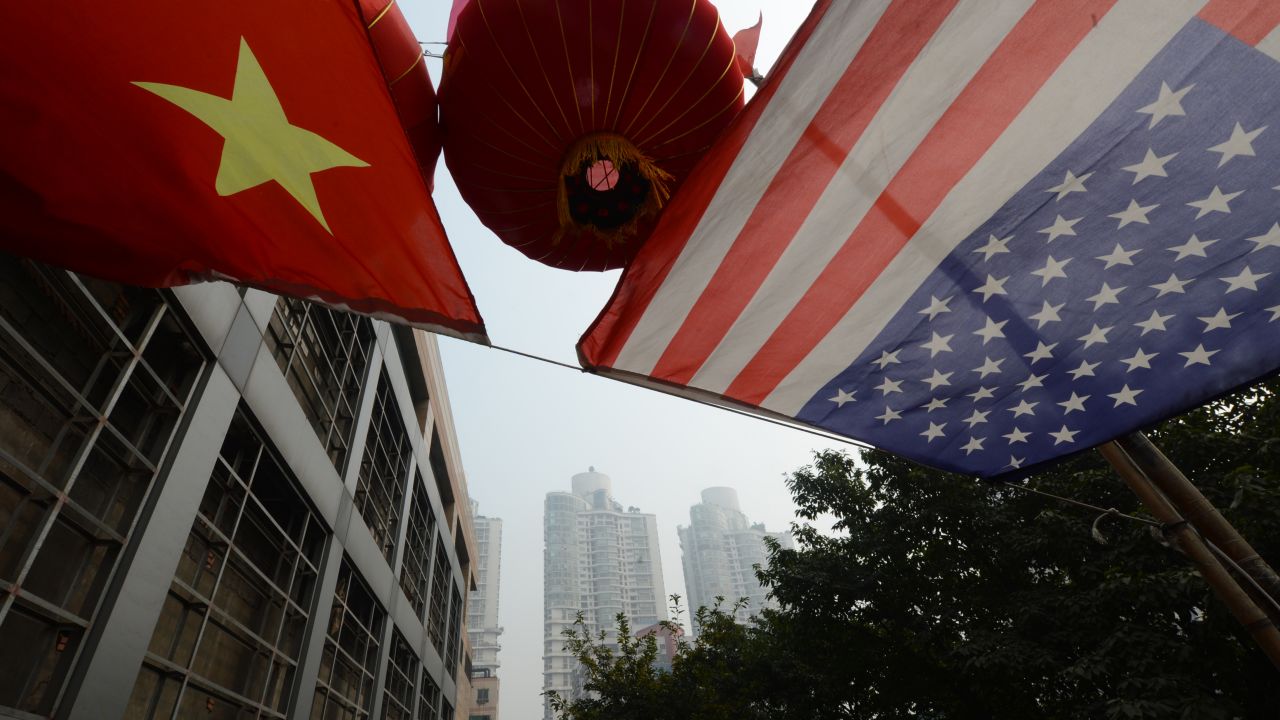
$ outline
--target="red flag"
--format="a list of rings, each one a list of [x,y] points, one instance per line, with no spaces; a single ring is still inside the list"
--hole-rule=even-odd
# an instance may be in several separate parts
[[[756,24],[735,33],[732,38],[735,46],[737,65],[744,78],[753,78],[757,76],[755,69],[755,58],[759,42],[762,25],[762,12]]]
[[[866,442],[937,467],[987,476],[1029,469],[1153,423],[1280,368],[1280,325],[1280,237],[1275,194],[1280,121],[1280,4],[1270,0],[1180,0],[1150,7],[1122,0],[1019,0],[995,4],[950,0],[820,0],[764,85],[674,196],[648,242],[625,271],[614,297],[578,346],[584,367],[682,394],[747,407]]]
[[[434,102],[415,42],[406,56],[403,20],[389,2],[379,10],[340,0],[221,1],[216,3],[96,2],[77,0],[61,4],[55,18],[45,6],[21,3],[7,9],[0,52],[6,76],[0,95],[0,249],[112,280],[147,286],[169,286],[207,279],[226,279],[485,342],[483,325],[443,230],[423,171],[434,165]]]

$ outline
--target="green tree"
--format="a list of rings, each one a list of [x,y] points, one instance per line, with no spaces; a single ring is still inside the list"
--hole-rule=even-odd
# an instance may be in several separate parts
[[[787,480],[803,522],[795,528],[797,550],[770,549],[771,564],[759,573],[782,609],[765,613],[753,630],[725,626],[683,647],[670,676],[655,675],[646,717],[893,718],[1280,718],[1280,687],[1274,670],[1185,560],[1150,526],[1093,513],[1002,484],[983,483],[925,468],[885,453],[870,451],[857,462],[845,453],[823,452]],[[1245,390],[1159,426],[1150,435],[1268,559],[1280,556],[1280,384],[1273,382]],[[1096,453],[1087,452],[1034,475],[1026,486],[1132,514],[1146,515],[1137,501]],[[700,693],[710,693],[727,715],[687,715],[672,709]],[[629,679],[597,676],[598,690]],[[835,532],[819,532],[813,522],[830,519]],[[611,717],[607,703],[594,717]],[[628,698],[625,687],[609,697]]]

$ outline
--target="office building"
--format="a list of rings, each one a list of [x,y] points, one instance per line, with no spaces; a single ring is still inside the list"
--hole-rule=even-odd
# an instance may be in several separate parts
[[[625,613],[634,629],[649,626],[667,617],[655,516],[631,507],[625,509],[613,498],[610,477],[593,469],[572,476],[572,492],[549,492],[545,499],[544,536],[544,690],[554,690],[569,698],[574,694],[576,659],[567,651],[563,631],[572,627],[579,612],[583,614],[586,629],[594,634],[602,630],[616,641],[616,614]],[[544,706],[544,714],[550,719],[550,708]]]
[[[474,577],[477,587],[470,593],[467,629],[472,655],[473,668],[470,674],[473,691],[467,716],[467,720],[498,720],[499,679],[497,673],[500,664],[498,654],[501,648],[499,640],[503,630],[499,623],[499,616],[502,519],[480,516],[477,503],[472,499],[471,506],[474,524],[477,554]]]
[[[728,609],[739,599],[745,598],[748,602],[736,612],[738,622],[746,623],[763,608],[775,606],[755,576],[755,565],[766,565],[768,559],[764,537],[774,537],[786,548],[792,547],[791,534],[768,532],[762,524],[750,522],[740,509],[737,492],[729,487],[714,487],[701,491],[702,502],[690,508],[690,526],[678,528],[689,613],[693,616],[699,607],[713,607],[718,596],[724,598],[723,608]],[[695,634],[697,630],[696,616],[692,618]]]
[[[171,718],[379,718],[452,720],[465,677],[464,604],[475,548],[463,476],[435,339],[426,333],[218,282],[158,291],[107,283],[9,257],[0,257],[0,716],[92,720]]]

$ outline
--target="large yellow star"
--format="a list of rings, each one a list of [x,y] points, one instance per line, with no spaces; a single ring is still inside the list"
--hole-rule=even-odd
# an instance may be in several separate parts
[[[219,195],[228,196],[273,180],[297,200],[327,231],[331,232],[322,212],[310,174],[338,167],[365,167],[369,165],[317,134],[289,123],[278,98],[247,42],[242,37],[232,97],[228,99],[180,86],[143,82],[134,83],[191,113],[224,137],[224,142],[215,187]]]

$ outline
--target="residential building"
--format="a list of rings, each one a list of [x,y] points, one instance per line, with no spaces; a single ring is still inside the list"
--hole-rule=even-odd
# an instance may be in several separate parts
[[[633,627],[644,627],[668,618],[667,614],[655,517],[632,507],[626,509],[613,498],[610,477],[593,469],[572,476],[572,492],[551,492],[546,495],[544,523],[544,690],[555,690],[567,697],[573,696],[576,660],[566,649],[563,631],[572,627],[579,612],[583,617],[586,630],[594,634],[603,631],[616,642],[616,614],[625,613]],[[549,706],[543,706],[546,718],[551,717]]]
[[[470,676],[473,689],[467,715],[468,720],[498,720],[499,681],[497,671],[500,665],[498,654],[501,648],[499,640],[503,630],[499,623],[499,615],[502,520],[479,515],[478,504],[472,499],[471,506],[475,530],[477,556],[474,575],[477,587],[470,593],[468,619],[468,636],[472,652],[473,667]]]
[[[738,622],[746,623],[763,608],[776,606],[756,579],[755,566],[768,563],[764,537],[774,537],[787,549],[793,546],[790,533],[767,532],[763,524],[750,522],[740,509],[737,491],[727,487],[712,487],[701,491],[702,502],[690,508],[690,526],[678,528],[689,611],[692,617],[693,629],[697,633],[696,612],[698,608],[715,606],[718,597],[725,599],[722,608],[729,609],[739,599],[745,598],[747,603],[736,612]]]
[[[436,341],[422,332],[222,282],[159,291],[118,285],[0,256],[0,716],[90,720],[170,718],[453,718],[465,679],[464,592],[470,589],[475,546],[464,481]]]
[[[650,635],[654,635],[658,652],[653,664],[655,668],[668,672],[672,672],[674,660],[681,638],[685,635],[681,626],[656,623],[635,632],[635,637],[642,639]]]

